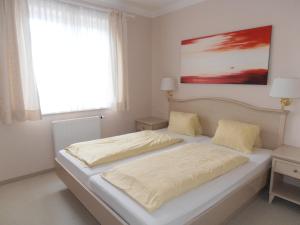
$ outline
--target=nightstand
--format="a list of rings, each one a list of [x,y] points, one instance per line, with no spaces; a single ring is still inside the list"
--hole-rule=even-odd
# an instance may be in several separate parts
[[[155,130],[164,128],[168,126],[168,122],[167,120],[151,117],[147,117],[149,118],[137,119],[136,122],[136,131],[149,130]]]
[[[300,205],[300,187],[293,185],[287,183],[283,181],[284,176],[290,177],[295,180],[300,180],[300,148],[293,147],[289,146],[281,146],[273,152],[272,168],[270,185],[269,198],[269,203],[271,203],[274,197],[278,197]]]

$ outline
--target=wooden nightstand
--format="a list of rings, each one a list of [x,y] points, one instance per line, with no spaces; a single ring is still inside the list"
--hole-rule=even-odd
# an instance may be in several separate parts
[[[136,120],[136,131],[149,130],[155,130],[164,128],[168,126],[168,122],[167,120],[151,117],[147,118],[145,118]]]
[[[296,186],[283,182],[283,177],[286,176],[292,177],[293,179],[300,180],[300,148],[297,148],[289,146],[283,146],[276,149],[273,153],[272,168],[270,185],[269,198],[269,203],[271,203],[274,197],[278,197],[300,205],[300,188]]]

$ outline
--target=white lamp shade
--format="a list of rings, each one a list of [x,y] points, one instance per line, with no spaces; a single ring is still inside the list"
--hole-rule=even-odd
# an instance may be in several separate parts
[[[161,81],[161,85],[160,89],[163,91],[172,91],[176,90],[176,82],[174,78],[172,78],[166,77],[167,78],[163,78]]]
[[[270,94],[271,97],[280,98],[299,98],[300,96],[300,79],[292,78],[275,78],[273,82]]]

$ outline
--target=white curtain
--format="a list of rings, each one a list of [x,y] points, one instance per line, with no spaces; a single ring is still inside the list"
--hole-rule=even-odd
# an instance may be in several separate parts
[[[128,90],[129,92],[128,72],[127,41],[127,24],[126,15],[123,13],[118,11],[114,11],[110,13],[109,21],[110,23],[110,29],[111,51],[112,61],[113,65],[112,70],[114,84],[115,96],[115,109],[119,111],[129,111],[129,95]]]
[[[127,35],[126,16],[121,12],[115,11],[108,13],[55,0],[0,0],[0,84],[0,120],[6,123],[10,123],[14,120],[20,121],[41,119],[41,110],[43,114],[75,111],[113,107],[118,110],[129,110],[127,55]]]
[[[27,1],[23,0],[0,0],[0,119],[3,123],[8,124],[14,121],[37,120],[41,118],[38,94],[32,68],[32,61],[29,22],[29,15]]]
[[[29,0],[30,14],[30,19],[34,67],[41,101],[41,107],[43,114],[86,110],[112,107],[115,100],[114,95],[112,71],[113,65],[111,59],[109,25],[109,14],[107,13],[54,0]]]
[[[55,0],[29,0],[30,12],[30,21],[32,38],[34,69],[37,81],[41,102],[42,113],[51,113],[77,111],[90,109],[109,108],[113,107],[118,110],[128,110],[128,84],[127,61],[127,32],[126,19],[124,14],[120,12],[116,12],[108,13]]]

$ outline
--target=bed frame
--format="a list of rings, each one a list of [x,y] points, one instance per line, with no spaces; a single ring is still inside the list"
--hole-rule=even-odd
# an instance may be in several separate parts
[[[275,149],[283,144],[285,125],[288,111],[274,109],[270,109],[253,106],[245,103],[230,99],[220,98],[199,98],[195,99],[170,99],[170,110],[186,112],[193,112],[198,113],[203,127],[204,136],[213,136],[217,127],[217,124],[220,119],[231,119],[243,121],[259,125],[262,130],[263,147],[270,149]],[[269,169],[266,169],[256,176],[250,181],[228,195],[212,207],[191,220],[185,225],[218,225],[225,224],[230,218],[255,197],[262,188],[267,184]],[[74,176],[61,164],[56,159],[56,172],[70,190],[81,202],[85,206],[101,225],[129,225],[126,221],[105,202],[93,193]]]

